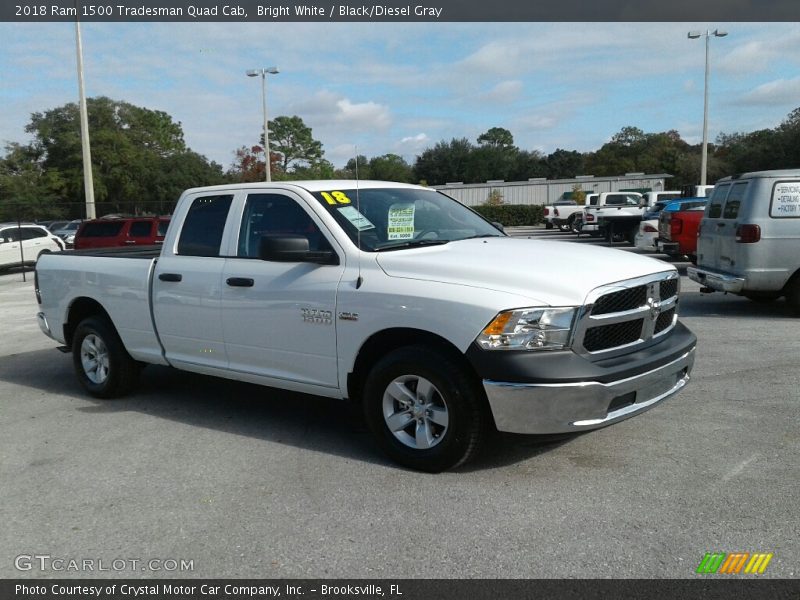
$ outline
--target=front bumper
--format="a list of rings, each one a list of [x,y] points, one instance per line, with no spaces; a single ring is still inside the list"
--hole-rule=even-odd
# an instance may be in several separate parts
[[[578,432],[599,428],[633,416],[650,408],[681,390],[689,381],[695,358],[696,337],[679,323],[668,339],[650,348],[606,361],[590,362],[570,352],[526,357],[511,364],[505,380],[485,376],[487,371],[482,374],[484,388],[498,430],[512,433],[539,434]],[[474,365],[477,353],[471,350],[468,354]],[[496,363],[487,367],[498,374]]]
[[[687,267],[687,274],[690,279],[700,284],[718,291],[735,293],[739,293],[743,290],[746,281],[745,278],[721,272],[714,271],[701,267]]]

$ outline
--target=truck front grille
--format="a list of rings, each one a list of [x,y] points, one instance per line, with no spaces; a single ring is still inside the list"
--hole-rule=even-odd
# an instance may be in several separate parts
[[[573,347],[576,352],[605,358],[629,352],[640,346],[657,343],[658,339],[674,327],[676,321],[679,287],[678,273],[673,271],[620,282],[596,289],[590,295],[577,323]]]
[[[631,310],[639,307],[645,304],[647,299],[647,286],[643,285],[610,293],[600,297],[594,305],[592,312],[593,315],[606,314]]]
[[[610,348],[622,346],[633,343],[639,340],[642,330],[644,319],[638,319],[634,321],[628,321],[589,328],[586,333],[583,344],[586,350],[593,352],[604,350]]]

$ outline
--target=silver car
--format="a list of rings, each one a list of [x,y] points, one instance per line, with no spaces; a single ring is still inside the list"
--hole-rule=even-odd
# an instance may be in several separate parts
[[[698,262],[696,267],[688,267],[688,277],[704,286],[701,291],[723,291],[745,296],[757,301],[768,301],[784,296],[796,312],[800,315],[800,169],[753,172],[725,178],[717,182],[700,225],[697,252]]]

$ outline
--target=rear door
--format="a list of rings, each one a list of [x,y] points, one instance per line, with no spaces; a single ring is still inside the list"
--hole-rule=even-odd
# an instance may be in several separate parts
[[[188,208],[183,213],[182,227],[172,247],[163,253],[156,265],[153,280],[153,310],[156,327],[167,358],[172,364],[186,368],[201,366],[227,368],[222,325],[221,298],[222,273],[225,259],[220,252],[226,236],[226,223],[233,199],[233,194],[198,193],[187,197]]]
[[[327,250],[338,248],[302,197],[289,191],[279,190],[264,190],[245,194],[237,238],[231,242],[230,255],[225,262],[222,278],[223,324],[226,350],[232,370],[273,378],[329,387],[338,387],[336,343],[336,293],[344,268],[344,255],[339,249],[340,265],[327,265],[304,262],[275,262],[258,259],[261,236],[301,235],[309,239],[310,251]]]
[[[699,265],[715,269],[720,269],[719,253],[720,237],[729,224],[722,218],[724,203],[731,188],[732,182],[726,182],[716,185],[706,208],[705,215],[701,221],[697,252]]]
[[[709,203],[708,218],[703,218],[701,238],[709,234],[711,239],[710,245],[704,243],[703,250],[710,249],[712,263],[708,265],[723,271],[731,271],[736,267],[741,249],[741,245],[736,243],[736,231],[739,224],[739,215],[750,181],[734,181],[729,184],[724,197],[717,198],[717,187]]]
[[[42,251],[51,247],[48,234],[43,228],[37,227],[29,227],[23,226],[21,230],[24,259],[25,262],[35,261]]]
[[[20,253],[20,233],[18,227],[8,227],[0,231],[0,266],[6,267],[20,262],[21,258]]]
[[[156,223],[155,219],[130,220],[126,238],[123,243],[127,246],[146,245],[151,245],[154,243]]]

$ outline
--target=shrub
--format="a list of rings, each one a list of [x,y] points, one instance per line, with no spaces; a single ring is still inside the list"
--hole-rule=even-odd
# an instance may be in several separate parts
[[[543,220],[543,207],[539,205],[514,205],[504,204],[502,205],[485,205],[470,207],[490,221],[501,223],[504,227],[515,226],[524,226],[540,224]]]

